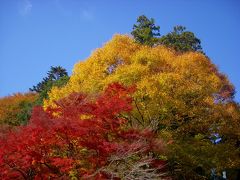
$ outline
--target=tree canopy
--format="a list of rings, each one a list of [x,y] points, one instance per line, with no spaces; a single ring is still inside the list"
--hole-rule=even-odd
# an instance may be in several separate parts
[[[28,121],[31,116],[32,108],[32,107],[34,103],[38,98],[38,95],[35,93],[26,93],[24,94],[18,93],[13,95],[5,97],[0,99],[0,123],[1,125],[5,124],[4,125],[16,126],[23,125],[27,124]]]
[[[174,49],[177,51],[182,52],[193,51],[197,51],[202,52],[201,42],[200,39],[197,38],[193,32],[187,31],[186,32],[186,27],[182,26],[175,26],[173,29],[173,31],[163,36],[159,39],[159,43],[166,46]]]
[[[134,41],[131,37],[122,35],[115,35],[112,40],[107,43],[101,48],[95,50],[89,58],[76,64],[74,68],[73,73],[67,85],[61,88],[54,87],[49,94],[49,99],[44,102],[45,107],[54,106],[54,101],[63,98],[73,92],[84,92],[92,94],[96,94],[102,91],[109,83],[118,82],[128,85],[136,84],[136,91],[133,95],[133,111],[126,117],[129,121],[129,125],[133,127],[142,128],[150,127],[156,131],[159,135],[167,141],[172,141],[167,159],[173,166],[181,170],[176,172],[185,178],[195,176],[200,177],[210,174],[210,168],[216,168],[220,173],[220,170],[239,167],[239,160],[235,158],[239,155],[239,145],[236,145],[239,140],[239,108],[233,100],[234,88],[225,76],[218,71],[215,65],[211,63],[210,59],[205,56],[201,53],[196,52],[178,53],[173,50],[161,45],[153,47],[142,45]],[[221,143],[217,144],[212,144],[212,138],[214,134],[218,134],[222,139]],[[229,153],[226,153],[226,147]]]
[[[59,87],[63,86],[68,82],[69,78],[67,71],[63,68],[59,66],[53,67],[53,65],[49,71],[48,71],[47,75],[44,79],[31,89],[32,88],[29,89],[33,92],[25,93],[17,93],[6,97],[0,98],[0,125],[6,125],[11,127],[23,125],[26,125],[31,117],[32,109],[35,105],[42,105],[43,103],[43,99],[47,99],[48,97],[48,91],[50,91],[53,86]]]
[[[133,29],[131,33],[133,36],[136,42],[145,45],[151,46],[155,45],[160,44],[173,49],[178,52],[182,52],[193,51],[203,52],[202,50],[201,43],[200,39],[197,38],[194,33],[190,31],[186,31],[186,27],[180,25],[174,27],[172,32],[168,33],[165,35],[160,37],[160,26],[155,25],[155,21],[153,18],[149,19],[144,15],[142,15],[137,18],[137,24],[134,24]]]
[[[140,16],[134,26],[132,36],[117,34],[102,47],[95,50],[85,61],[81,61],[75,64],[72,76],[68,77],[66,70],[59,66],[51,68],[46,78],[31,89],[34,93],[13,96],[0,99],[0,122],[11,125],[23,125],[10,130],[1,126],[0,139],[0,177],[4,180],[7,174],[9,178],[40,179],[58,178],[63,179],[76,179],[80,178],[95,179],[170,179],[209,179],[214,172],[219,174],[224,170],[233,170],[240,167],[240,136],[239,132],[240,124],[240,105],[234,101],[234,87],[225,75],[219,72],[217,68],[202,51],[201,42],[194,34],[182,26],[175,26],[173,31],[161,37],[159,33],[160,27],[155,25],[154,19],[149,19],[145,16]],[[31,116],[32,106],[37,104],[41,105],[44,99],[43,107],[35,107]],[[30,114],[31,118],[28,124]]]
[[[50,70],[47,73],[47,77],[43,78],[44,79],[40,82],[35,86],[35,85],[31,88],[29,88],[29,90],[35,92],[40,93],[45,90],[47,85],[49,85],[49,83],[51,83],[60,79],[63,77],[68,77],[68,73],[67,73],[66,69],[65,69],[60,66],[55,66],[57,67],[51,66]]]
[[[137,24],[134,24],[133,29],[133,30],[131,33],[136,41],[137,42],[141,44],[150,45],[150,46],[154,45],[157,41],[157,37],[161,36],[160,35],[159,30],[160,32],[160,27],[155,25],[154,19],[153,18],[149,19],[144,15],[142,15],[137,18]]]
[[[93,100],[86,95],[81,93],[74,93],[67,97],[56,102],[59,108],[51,108],[45,111],[40,107],[35,108],[30,122],[27,126],[21,127],[18,130],[9,132],[2,137],[0,135],[0,178],[4,180],[9,179],[79,179],[131,179],[135,178],[142,179],[148,178],[155,179],[166,176],[165,172],[162,168],[164,161],[150,154],[156,153],[160,154],[164,152],[162,142],[149,130],[140,131],[132,128],[125,129],[127,121],[120,116],[120,114],[125,114],[132,110],[131,103],[132,99],[130,95],[135,90],[131,87],[127,88],[119,84],[115,83],[108,86],[105,91]],[[52,116],[55,112],[59,116]]]
[[[66,69],[65,69],[60,66],[51,66],[50,70],[47,72],[47,76],[40,82],[35,86],[32,87],[34,88],[30,88],[30,92],[31,91],[38,93],[38,98],[35,103],[39,105],[41,105],[43,104],[43,100],[48,98],[48,93],[51,89],[51,88],[55,86],[60,87],[64,86],[68,81],[69,79],[68,73],[67,73]]]

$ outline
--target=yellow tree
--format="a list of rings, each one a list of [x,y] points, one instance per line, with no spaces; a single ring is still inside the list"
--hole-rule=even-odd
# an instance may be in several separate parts
[[[217,170],[221,170],[240,166],[240,162],[236,160],[236,156],[239,156],[239,141],[240,137],[239,130],[239,108],[233,100],[234,88],[225,76],[219,72],[215,66],[207,57],[200,53],[195,52],[179,53],[163,46],[159,46],[151,47],[135,43],[133,39],[126,35],[115,35],[112,39],[101,48],[95,50],[87,60],[78,62],[73,69],[73,74],[66,86],[60,88],[54,87],[49,94],[49,99],[44,102],[44,107],[53,106],[55,101],[64,97],[74,92],[92,93],[93,94],[101,92],[109,83],[118,82],[128,85],[135,84],[137,90],[133,96],[134,100],[134,109],[131,116],[125,117],[130,120],[130,125],[139,128],[143,128],[150,127],[169,143],[169,153],[167,157],[170,163],[175,167],[181,169],[182,176],[191,177],[192,174],[197,173],[199,177],[210,172],[210,168],[217,168]],[[219,137],[221,142],[214,145],[214,140]],[[230,150],[229,153],[224,152],[226,147]]]

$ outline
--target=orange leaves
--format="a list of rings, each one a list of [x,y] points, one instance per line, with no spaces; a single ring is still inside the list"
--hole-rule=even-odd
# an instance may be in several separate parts
[[[0,123],[2,124],[15,125],[19,125],[27,118],[23,119],[25,118],[20,116],[24,114],[28,115],[27,114],[30,109],[31,103],[33,103],[37,98],[37,94],[33,93],[29,93],[23,94],[18,93],[11,96],[8,96],[0,99]]]

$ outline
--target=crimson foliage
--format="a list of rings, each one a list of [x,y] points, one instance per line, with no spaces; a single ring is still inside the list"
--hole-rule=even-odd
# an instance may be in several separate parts
[[[0,145],[0,179],[36,179],[59,178],[66,179],[83,177],[93,179],[106,179],[111,176],[111,172],[104,172],[104,167],[108,166],[110,157],[119,153],[119,149],[126,152],[135,145],[136,148],[141,151],[142,156],[146,156],[149,152],[162,150],[153,134],[149,131],[141,131],[125,128],[127,120],[122,118],[121,114],[128,113],[132,109],[131,104],[132,100],[130,94],[134,92],[134,88],[126,88],[116,83],[108,86],[104,93],[94,100],[85,95],[77,93],[72,94],[68,97],[56,102],[58,108],[52,108],[45,111],[40,107],[35,107],[29,124],[18,128],[18,129],[1,136]]]

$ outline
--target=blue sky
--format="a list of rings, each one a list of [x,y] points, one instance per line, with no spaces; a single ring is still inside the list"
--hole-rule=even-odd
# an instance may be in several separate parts
[[[197,37],[201,39],[203,48],[206,53],[223,73],[227,75],[236,88],[236,100],[240,102],[240,61],[239,57],[240,49],[240,0],[148,0],[123,0],[119,1],[109,0],[0,0],[0,97],[9,95],[15,92],[26,92],[31,87],[43,79],[51,66],[55,66],[59,65],[65,67],[70,74],[75,63],[88,57],[94,49],[100,47],[116,33],[129,34],[138,16],[144,14],[155,19],[157,25],[160,25],[160,31],[162,35],[172,30],[173,26],[178,25],[184,25],[189,30],[195,33]]]

